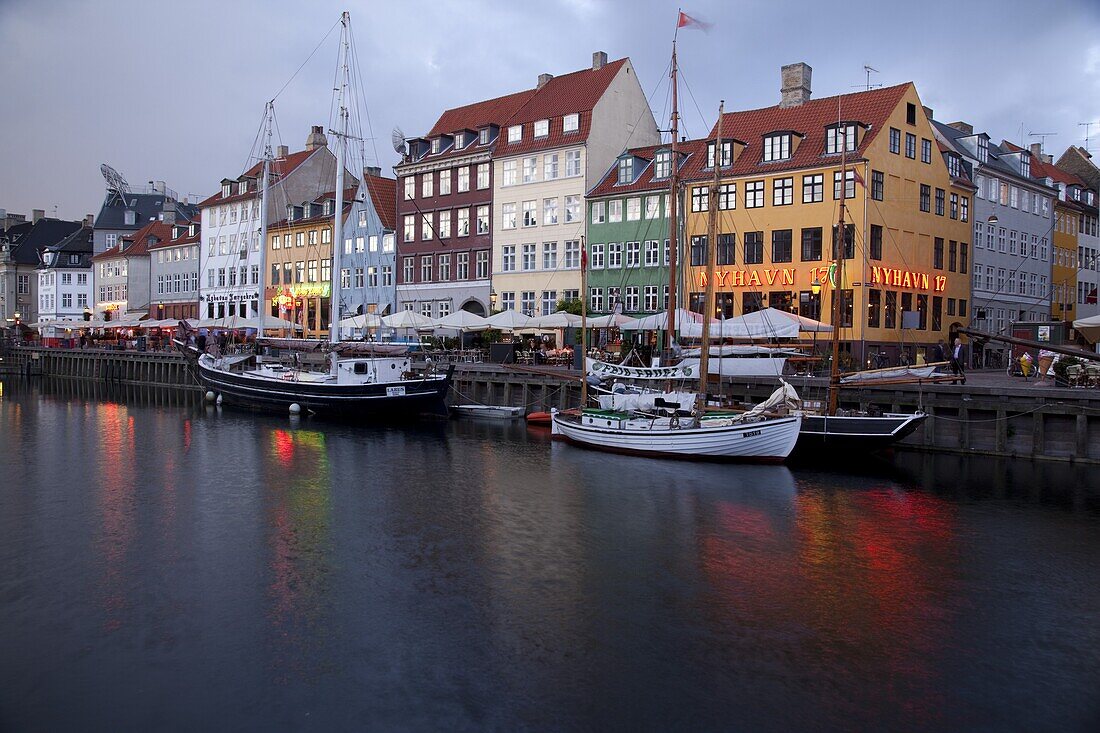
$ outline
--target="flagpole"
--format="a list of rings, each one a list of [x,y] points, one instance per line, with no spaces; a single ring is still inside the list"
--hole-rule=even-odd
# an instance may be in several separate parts
[[[843,276],[845,240],[846,202],[846,180],[847,174],[846,161],[847,133],[842,133],[841,106],[841,96],[838,94],[838,115],[836,135],[841,147],[840,198],[839,218],[835,240],[834,265],[835,281],[833,285],[832,324],[833,328],[832,341],[832,354],[827,415],[834,416],[838,408],[840,385],[839,355],[840,351],[840,328],[842,320],[842,311],[841,296],[843,292]]]
[[[582,245],[581,260],[581,316],[582,320],[581,325],[581,361],[582,365],[581,402],[580,408],[582,413],[587,404],[587,303],[588,299],[587,286],[587,251],[586,238],[583,234],[581,240]]]

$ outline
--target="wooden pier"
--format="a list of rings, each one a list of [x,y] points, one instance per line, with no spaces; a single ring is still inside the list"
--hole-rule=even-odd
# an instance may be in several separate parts
[[[930,416],[920,428],[899,447],[936,453],[969,454],[1100,464],[1100,390],[1051,388],[1016,382],[1010,384],[926,385],[895,385],[844,390],[840,407],[866,409],[873,405],[885,411],[906,412],[922,409]],[[182,356],[171,352],[53,349],[15,346],[4,355],[6,370],[26,375],[187,390],[200,389]],[[537,412],[575,407],[580,401],[579,373],[568,370],[551,368],[536,370],[493,364],[457,364],[450,402],[514,406]],[[763,400],[777,386],[772,378],[740,378],[724,383],[721,391],[735,400],[751,404]],[[824,379],[789,378],[804,399],[820,399],[826,393]]]

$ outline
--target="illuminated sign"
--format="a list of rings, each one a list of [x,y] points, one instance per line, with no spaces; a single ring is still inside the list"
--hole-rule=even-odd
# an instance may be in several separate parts
[[[715,286],[720,287],[747,287],[769,285],[794,285],[795,268],[772,268],[760,270],[715,270]],[[707,273],[703,271],[697,274],[698,287],[707,287]]]
[[[943,275],[930,276],[923,272],[876,266],[872,266],[871,285],[882,285],[906,289],[925,290],[932,290],[936,292],[943,292],[946,288],[947,278]]]
[[[797,269],[789,266],[788,268],[766,268],[751,270],[724,270],[720,269],[715,271],[715,285],[719,288],[742,288],[776,286],[795,286]],[[896,288],[942,292],[946,290],[947,278],[943,275],[930,275],[923,272],[876,266],[872,266],[870,285],[886,286]],[[834,265],[810,267],[805,274],[808,281],[807,286],[814,280],[822,284],[827,282],[836,287]],[[707,284],[707,273],[699,270],[696,274],[696,281],[699,288],[705,288]]]

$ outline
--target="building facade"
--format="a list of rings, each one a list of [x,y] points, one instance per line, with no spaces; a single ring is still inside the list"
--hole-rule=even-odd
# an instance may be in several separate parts
[[[170,212],[169,219],[192,219],[197,213],[197,206],[180,200],[177,193],[166,186],[163,181],[151,181],[148,186],[132,187],[116,181],[109,182],[101,209],[95,220],[94,255],[117,246],[122,237],[134,234],[153,220],[165,220],[165,212]]]
[[[94,316],[96,320],[113,321],[124,319],[135,321],[148,314],[151,302],[150,271],[150,257],[149,248],[169,237],[172,224],[161,220],[152,220],[135,233],[123,236],[115,246],[105,251],[93,255]]]
[[[495,150],[493,165],[493,285],[499,309],[517,309],[531,316],[552,312],[558,301],[580,297],[581,246],[586,229],[584,196],[604,175],[625,149],[660,144],[658,129],[629,58],[608,62],[605,52],[595,52],[591,68],[556,77],[542,78],[533,96],[506,122]]]
[[[204,244],[200,249],[199,315],[207,319],[237,315],[254,318],[258,315],[265,277],[261,272],[263,261],[260,238],[261,226],[260,216],[263,166],[261,161],[236,178],[222,179],[220,191],[201,202]],[[327,141],[320,126],[314,126],[307,139],[305,149],[291,154],[286,146],[278,146],[270,167],[268,225],[286,217],[287,206],[313,200],[320,192],[334,190],[336,176],[336,158],[327,146]],[[358,179],[345,170],[345,182],[358,184]]]
[[[502,126],[536,91],[525,91],[444,111],[427,136],[410,140],[407,154],[395,169],[397,177],[396,204],[397,247],[396,274],[397,307],[439,318],[460,309],[485,316],[491,311],[491,256],[494,225],[492,214],[494,188],[492,160]]]
[[[43,248],[40,252],[40,262],[38,272],[38,320],[84,321],[86,317],[91,317],[92,287],[92,273],[93,227],[86,226],[74,232],[57,244]]]
[[[394,179],[382,176],[378,167],[364,169],[361,183],[352,201],[344,226],[344,245],[341,264],[341,311],[344,316],[365,313],[389,314],[396,310],[396,258],[395,225],[396,183]]]
[[[737,315],[769,306],[832,322],[832,301],[840,292],[840,333],[844,364],[858,368],[871,362],[871,354],[884,353],[891,362],[920,360],[940,338],[947,341],[970,320],[970,207],[973,188],[963,175],[954,175],[935,146],[932,126],[912,83],[811,101],[811,67],[796,63],[783,68],[782,102],[778,106],[723,115],[721,150],[716,152],[715,129],[694,166],[688,166],[686,229],[688,243],[687,290],[689,307],[701,312],[705,289],[708,216],[715,157],[719,165],[716,315]],[[847,205],[842,270],[839,279],[830,266],[839,241],[838,216],[842,195]]]
[[[151,299],[148,312],[151,319],[195,319],[199,317],[198,300],[201,234],[201,227],[198,219],[194,221],[177,221],[160,229],[158,233],[166,235],[149,246]]]
[[[1100,288],[1100,239],[1097,235],[1097,195],[1100,191],[1100,169],[1096,165],[1091,154],[1081,146],[1070,146],[1058,160],[1055,167],[1074,175],[1082,181],[1085,187],[1079,195],[1089,211],[1082,213],[1079,230],[1079,258],[1077,314],[1078,318],[1085,318],[1100,314],[1098,295]]]
[[[32,221],[17,221],[15,217],[5,216],[5,222],[13,222],[0,235],[0,327],[10,328],[20,324],[24,325],[39,320],[38,274],[37,269],[40,262],[40,251],[57,244],[83,227],[87,222],[61,220],[45,217],[43,210],[33,210]]]

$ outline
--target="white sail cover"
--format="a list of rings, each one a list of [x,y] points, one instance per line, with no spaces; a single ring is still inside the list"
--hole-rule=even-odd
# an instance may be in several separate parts
[[[831,326],[802,316],[771,308],[766,308],[759,311],[727,319],[711,321],[710,336],[714,338],[761,339],[797,338],[800,332],[831,332]],[[702,322],[689,321],[680,326],[680,335],[690,338],[700,338],[702,334]]]
[[[841,383],[849,384],[856,383],[871,383],[881,380],[914,379],[922,379],[931,377],[937,369],[937,364],[928,366],[915,366],[873,370],[853,373],[845,376],[841,379]]]
[[[623,411],[654,412],[657,408],[655,403],[658,398],[667,403],[674,403],[678,405],[678,409],[687,411],[692,409],[696,401],[697,394],[693,392],[649,392],[638,394],[607,394],[598,396],[598,401],[601,409]]]
[[[613,364],[593,359],[587,357],[586,362],[587,373],[610,378],[637,380],[663,380],[676,379],[693,380],[698,379],[698,372],[697,367],[681,365],[665,367],[635,367]]]

